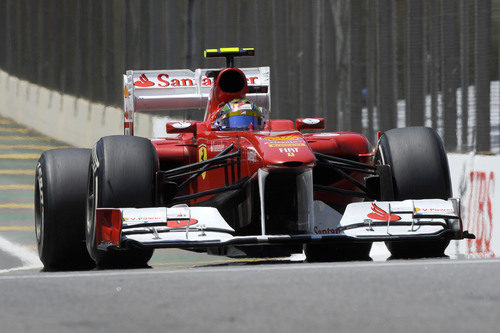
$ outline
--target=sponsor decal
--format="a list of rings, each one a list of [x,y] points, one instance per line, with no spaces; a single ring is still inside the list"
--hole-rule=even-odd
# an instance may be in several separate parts
[[[193,218],[189,219],[187,218],[183,218],[183,216],[179,216],[179,219],[167,219],[166,224],[167,222],[167,227],[172,228],[180,228],[185,227],[189,225],[193,225],[198,223],[198,221],[197,220]],[[122,220],[129,222],[138,222],[138,223],[150,221],[156,221],[161,222],[165,221],[165,216],[153,216],[149,217],[145,216],[140,216],[142,217],[133,217],[125,218]]]
[[[207,145],[201,144],[198,149],[198,160],[199,162],[207,160],[208,156],[207,155],[207,150],[206,146]],[[203,180],[204,180],[206,176],[206,172],[203,172],[201,175]]]
[[[372,203],[372,207],[371,205],[372,212],[367,215],[367,217],[373,219],[371,220],[384,221],[388,221],[388,220],[392,222],[400,220],[402,218],[399,216],[394,214],[390,214],[390,217],[389,215],[386,211],[382,209],[374,203]]]
[[[157,76],[158,81],[158,86],[161,87],[179,87],[194,86],[195,84],[193,80],[189,78],[178,78],[170,79],[169,75],[165,73],[162,73]]]
[[[207,77],[203,77],[202,80],[202,86],[207,87],[212,85],[212,79]]]
[[[280,147],[303,147],[307,145],[304,143],[280,143],[278,144],[269,144],[269,147],[275,148]]]
[[[283,153],[298,152],[298,148],[279,148],[279,150],[282,154]]]
[[[173,123],[172,126],[173,127],[177,129],[182,129],[187,128],[192,124],[189,122],[175,122],[177,123]]]
[[[213,82],[213,80],[212,79],[207,77],[203,77],[201,81],[201,85],[204,87],[207,87],[212,86]],[[255,76],[251,77],[247,77],[247,84],[250,85],[254,85],[258,84],[257,81],[259,78]]]
[[[222,144],[213,144],[215,145],[211,145],[211,151],[214,152],[219,152],[221,151],[226,147]]]
[[[219,152],[221,151],[229,145],[229,143],[226,144],[225,145],[223,140],[212,140],[210,146],[210,151],[213,152]]]
[[[161,73],[156,76],[156,78],[152,78],[152,82],[144,73],[140,75],[138,80],[134,82],[135,87],[146,88],[153,87],[155,86],[163,88],[170,87],[176,88],[177,87],[190,87],[195,86],[199,83],[192,77],[182,77],[176,76],[171,78],[169,74],[165,73]],[[201,87],[211,87],[213,84],[213,79],[206,77],[201,77]],[[257,84],[258,77],[254,76],[255,77],[248,77],[247,81],[249,85],[253,85]]]
[[[336,133],[317,133],[319,134],[314,134],[313,137],[328,137],[335,136],[339,136],[342,134]]]
[[[149,87],[154,86],[154,82],[150,81],[146,76],[147,75],[143,74],[139,77],[139,81],[134,82],[134,85],[138,87]]]
[[[285,152],[281,148],[294,148],[297,150],[291,151],[285,151],[287,153],[291,153],[298,152],[298,147],[304,147],[307,145],[303,141],[300,136],[296,136],[290,135],[292,136],[279,136],[273,137],[269,136],[263,138],[267,141],[264,142],[271,148],[280,148],[280,153],[281,152]],[[292,154],[288,156],[293,156]]]
[[[286,153],[287,155],[287,156],[291,157],[295,156],[295,153],[298,153],[299,148],[279,148],[280,153]]]
[[[471,171],[469,174],[470,190],[468,194],[465,220],[466,229],[475,235],[477,239],[467,239],[467,254],[474,257],[487,258],[491,258],[495,257],[495,253],[491,250],[490,246],[491,242],[493,225],[493,214],[492,199],[494,194],[495,182],[495,176],[494,172]]]
[[[247,80],[248,84],[253,85],[257,84],[256,83],[256,79],[257,81],[258,77],[248,77]]]
[[[320,121],[319,119],[315,118],[305,118],[304,120],[303,118],[303,123],[310,125],[315,125],[319,123]]]
[[[335,229],[329,228],[321,229],[316,226],[315,226],[313,230],[315,234],[338,234],[345,230],[347,229],[345,227],[333,228]]]
[[[449,214],[450,213],[454,213],[454,210],[446,208],[415,208],[416,213],[417,212],[432,213],[445,213]]]
[[[269,136],[263,138],[267,140],[278,141],[290,141],[295,140],[301,138],[298,136],[277,136],[275,137]]]
[[[196,219],[192,218],[191,219],[175,220],[168,220],[167,223],[167,227],[172,228],[181,228],[193,225],[198,223],[198,221]]]
[[[135,221],[139,222],[140,221],[161,221],[165,220],[165,217],[159,216],[149,216],[151,217],[143,216],[138,216],[136,217],[124,217],[123,220],[126,221],[135,222]]]

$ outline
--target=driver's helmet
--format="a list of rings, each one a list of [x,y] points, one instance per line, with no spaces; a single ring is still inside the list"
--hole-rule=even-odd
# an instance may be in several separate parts
[[[258,107],[247,99],[233,99],[222,107],[215,122],[215,126],[220,130],[246,130],[251,128],[255,130],[262,130],[264,123],[264,117],[262,109]]]

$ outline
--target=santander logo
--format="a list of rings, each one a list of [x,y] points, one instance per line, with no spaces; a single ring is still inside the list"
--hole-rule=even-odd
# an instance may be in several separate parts
[[[139,79],[139,81],[134,82],[134,85],[138,87],[150,87],[154,85],[154,82],[151,81],[147,78],[145,74],[142,74]]]
[[[373,220],[384,221],[388,221],[389,219],[389,214],[374,203],[373,202],[371,208],[372,210],[373,211],[366,216],[370,218]],[[402,218],[399,216],[394,214],[390,214],[390,221],[392,222],[400,220]]]
[[[150,87],[163,88],[167,87],[171,88],[184,87],[191,87],[200,84],[203,87],[211,87],[213,84],[212,79],[207,77],[201,77],[199,84],[195,77],[190,75],[186,74],[188,76],[181,76],[173,74],[170,75],[166,73],[150,72],[149,71],[148,75],[152,76],[152,81],[143,73],[139,76],[138,80],[134,82],[134,86],[141,88],[148,88]],[[249,85],[253,85],[257,84],[256,80],[260,77],[248,77],[247,80]],[[128,91],[124,91],[125,97],[129,96],[128,95]],[[169,76],[173,76],[172,78]]]

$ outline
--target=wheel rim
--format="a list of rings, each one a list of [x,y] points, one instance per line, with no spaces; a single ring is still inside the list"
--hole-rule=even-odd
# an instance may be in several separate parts
[[[96,178],[93,174],[90,178],[89,191],[87,198],[87,202],[86,225],[87,233],[88,235],[92,235],[94,221],[95,219],[96,197]]]
[[[36,198],[35,205],[35,232],[37,241],[40,248],[43,244],[43,236],[44,214],[44,207],[43,186],[43,182],[41,166],[39,162],[36,169],[35,200]]]
[[[87,196],[86,211],[86,245],[89,253],[92,259],[96,260],[96,247],[97,249],[95,234],[96,229],[95,225],[98,187],[98,183],[97,168],[94,163],[91,163],[89,173],[89,180]]]

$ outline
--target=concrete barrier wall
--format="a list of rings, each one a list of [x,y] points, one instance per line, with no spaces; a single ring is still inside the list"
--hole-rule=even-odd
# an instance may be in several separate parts
[[[91,147],[99,138],[109,135],[123,134],[123,127],[122,110],[115,107],[108,107],[101,104],[92,103],[87,100],[63,94],[57,91],[50,90],[16,78],[3,71],[0,71],[0,114],[28,127],[32,128],[46,135],[77,147]],[[154,137],[153,122],[158,129],[160,124],[166,122],[162,118],[136,113],[135,126],[135,132],[137,136]]]

